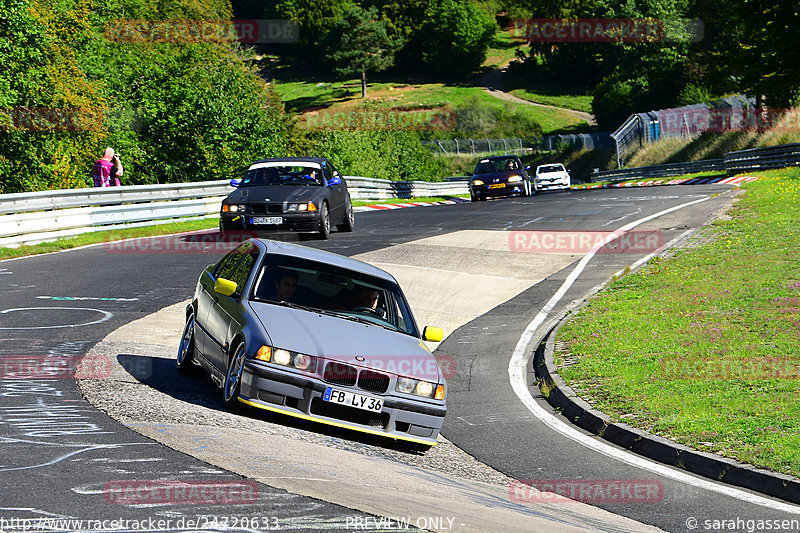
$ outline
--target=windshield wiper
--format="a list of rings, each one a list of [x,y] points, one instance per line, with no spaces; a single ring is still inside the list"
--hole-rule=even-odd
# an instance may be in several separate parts
[[[374,325],[379,326],[392,331],[403,331],[397,327],[389,323],[384,321],[376,316],[376,320],[371,320],[368,318],[356,315],[351,314],[345,311],[335,311],[336,315],[347,319],[370,325]]]
[[[324,312],[323,310],[313,307],[299,304],[287,301],[277,301],[268,299],[260,300],[261,301],[277,305],[314,312]]]

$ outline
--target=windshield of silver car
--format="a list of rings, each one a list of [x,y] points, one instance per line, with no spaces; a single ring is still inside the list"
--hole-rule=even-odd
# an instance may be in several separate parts
[[[399,287],[390,281],[351,270],[322,263],[287,256],[267,255],[258,273],[252,296],[253,300],[260,301],[331,314],[350,320],[369,323],[418,337],[417,328],[406,301]]]

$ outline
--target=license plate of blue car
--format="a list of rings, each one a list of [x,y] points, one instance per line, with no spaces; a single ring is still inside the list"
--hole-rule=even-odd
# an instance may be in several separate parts
[[[331,387],[327,387],[323,396],[324,401],[356,408],[373,412],[381,412],[383,403],[382,399],[374,397],[362,395],[357,393],[335,389]]]

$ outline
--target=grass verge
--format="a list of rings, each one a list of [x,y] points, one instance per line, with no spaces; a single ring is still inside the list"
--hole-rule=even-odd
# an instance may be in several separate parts
[[[577,84],[555,80],[547,76],[538,75],[518,69],[511,69],[503,78],[502,84],[504,89],[517,97],[537,103],[591,113],[593,96],[587,93],[587,89]]]
[[[4,260],[27,256],[56,252],[88,245],[134,238],[164,235],[193,231],[218,228],[219,222],[217,217],[208,219],[195,219],[179,222],[132,228],[128,228],[88,233],[33,245],[23,245],[15,248],[7,247],[0,247],[0,260]],[[459,195],[443,197],[425,197],[402,199],[353,201],[353,206],[361,206],[387,203],[426,202],[444,201],[460,197],[468,197],[468,195]]]
[[[677,252],[671,259],[655,259],[640,272],[615,281],[559,331],[556,356],[560,374],[579,395],[615,419],[697,449],[716,453],[778,472],[800,477],[800,417],[796,408],[800,392],[800,206],[800,168],[758,173],[762,178],[743,187],[746,192],[725,218],[701,230],[703,244]]]

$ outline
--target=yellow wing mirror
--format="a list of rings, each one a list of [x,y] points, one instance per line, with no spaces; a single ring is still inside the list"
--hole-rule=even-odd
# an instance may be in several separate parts
[[[214,291],[219,294],[226,296],[230,296],[234,294],[237,290],[237,285],[235,282],[222,278],[218,278],[214,285]]]
[[[443,329],[438,327],[432,326],[426,326],[423,331],[423,340],[431,342],[441,342],[443,338],[444,334]]]

